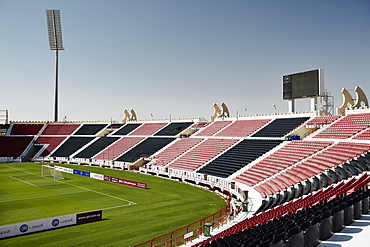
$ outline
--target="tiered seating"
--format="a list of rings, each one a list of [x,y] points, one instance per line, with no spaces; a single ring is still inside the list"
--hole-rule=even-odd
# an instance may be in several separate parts
[[[37,135],[41,129],[44,125],[42,124],[14,124],[11,131],[10,135]]]
[[[129,134],[130,135],[139,135],[150,136],[157,132],[169,123],[145,123],[139,127]]]
[[[127,124],[120,128],[119,130],[112,134],[113,135],[126,135],[128,134],[137,128],[142,124],[140,123],[136,124]]]
[[[68,157],[80,149],[94,139],[96,137],[73,137],[73,136],[68,139],[55,151],[51,154],[51,156],[60,157]]]
[[[76,158],[90,158],[92,157],[119,139],[119,137],[101,137],[95,141],[87,147],[74,156]]]
[[[343,116],[335,115],[333,116],[319,116],[315,117],[312,119],[306,122],[306,126],[309,127],[320,127],[328,125],[332,123],[341,117]]]
[[[326,138],[345,139],[349,138],[358,133],[370,127],[370,113],[365,113],[361,114],[350,114],[344,117],[336,122],[313,137],[314,138]]]
[[[360,134],[354,137],[354,139],[370,140],[370,128],[367,129]]]
[[[19,157],[31,142],[33,139],[33,137],[11,137],[7,136],[7,137],[0,136],[0,157]]]
[[[195,123],[190,127],[193,129],[200,129],[204,128],[213,122],[197,122]]]
[[[117,129],[121,128],[124,124],[120,124],[114,123],[116,124],[111,124],[106,128],[109,129]]]
[[[173,162],[168,165],[168,168],[170,168],[190,171],[194,171],[229,148],[233,145],[238,142],[238,140],[232,139],[221,139],[211,138],[213,139],[208,139],[202,142],[194,148],[177,159]]]
[[[201,173],[220,177],[225,178],[231,175],[251,162],[281,143],[281,140],[257,140],[245,139],[205,166],[201,168],[198,172]]]
[[[170,162],[178,157],[188,150],[195,146],[196,145],[200,142],[204,140],[203,138],[181,138],[173,144],[168,147],[161,152],[157,154],[154,158],[156,161],[152,164],[154,165],[165,166]]]
[[[307,196],[261,213],[254,215],[211,237],[193,246],[260,246],[318,246],[321,241],[329,239],[335,232],[339,232],[356,220],[361,218],[361,214],[368,214],[369,210],[368,198],[370,192],[366,185],[370,180],[369,173],[363,173],[360,178],[354,177],[347,180],[310,194]]]
[[[102,160],[106,160],[111,161],[113,160],[124,153],[128,150],[133,147],[144,139],[144,137],[122,137],[122,138],[106,149],[93,157],[93,159]]]
[[[344,163],[370,150],[370,144],[341,142],[337,144],[330,147],[289,169],[284,171],[280,174],[276,175],[272,178],[270,180],[266,180],[254,187],[258,192],[262,193],[266,191],[265,186],[269,186],[272,182],[277,181],[275,187],[273,188],[275,193],[281,191],[286,188],[293,185],[319,174],[329,169]],[[281,181],[285,181],[285,184],[281,183]]]
[[[309,119],[308,117],[300,117],[298,118],[278,118],[273,121],[267,125],[267,126],[260,130],[256,133],[251,136],[253,137],[267,137],[278,138],[283,137],[291,131],[301,125],[301,124]]]
[[[65,135],[67,136],[72,134],[80,125],[78,124],[51,124],[47,125],[43,132],[42,131],[41,135]]]
[[[229,125],[214,136],[221,137],[246,137],[253,133],[264,125],[268,123],[271,119],[256,119],[252,120],[238,120]]]
[[[171,142],[175,140],[175,138],[166,137],[164,138],[149,137],[116,159],[118,161],[129,162],[133,162],[140,158],[141,157],[148,157],[152,155],[156,152],[161,149],[167,145]]]
[[[171,123],[162,129],[158,132],[153,135],[155,136],[175,136],[183,131],[189,127],[193,122],[180,122],[176,123]]]
[[[76,135],[94,135],[98,133],[100,131],[105,127],[108,125],[106,124],[84,124],[73,134]]]
[[[353,158],[370,151],[370,143],[361,143],[357,140],[370,140],[370,113],[368,114],[351,114],[347,116],[317,117],[305,123],[308,126],[331,126],[317,135],[316,138],[349,138],[354,136],[356,140],[336,143],[319,139],[299,141],[285,142],[280,149],[256,163],[255,160],[281,143],[284,136],[309,118],[294,118],[276,119],[223,121],[199,123],[151,123],[118,125],[111,128],[121,128],[111,136],[98,138],[92,136],[107,125],[84,125],[76,132],[80,124],[49,124],[37,140],[35,144],[49,144],[43,155],[51,154],[60,157],[69,157],[81,150],[74,158],[88,158],[113,161],[133,162],[142,157],[148,157],[159,151],[151,164],[225,178],[229,178],[239,170],[249,166],[241,174],[236,176],[233,180],[250,186],[262,194],[271,195],[266,207],[257,211],[256,215],[230,228],[216,237],[222,237],[214,246],[237,246],[244,244],[255,246],[269,246],[273,244],[292,246],[307,246],[292,239],[296,236],[307,241],[319,242],[318,229],[323,229],[328,218],[334,222],[335,215],[342,206],[342,213],[346,214],[344,207],[358,207],[360,193],[347,194],[370,182],[369,173],[360,175],[365,170],[370,170],[370,160],[363,164],[360,158],[353,160]],[[20,156],[25,149],[32,141],[32,137],[21,137],[0,137],[0,157]],[[12,135],[37,135],[43,127],[38,128],[24,125],[13,127]],[[190,125],[194,128],[202,128],[194,137],[178,139],[173,138]],[[307,206],[305,212],[289,214]],[[335,197],[335,212],[329,200]],[[318,234],[311,239],[310,227]],[[236,239],[236,231],[244,233]],[[89,135],[92,137],[71,136],[72,135]],[[252,135],[257,138],[241,139]],[[212,236],[208,241],[217,241]],[[337,184],[326,189],[320,188]],[[352,176],[358,176],[353,179],[347,179]],[[367,201],[370,193],[366,192]],[[172,145],[167,145],[175,140]],[[68,137],[66,141],[60,145]]]
[[[304,159],[325,148],[332,144],[332,142],[324,142],[302,141],[293,141],[283,147],[243,172],[243,173],[237,176],[234,180],[245,184],[249,186],[252,186],[264,180]]]
[[[42,136],[38,137],[35,143],[36,144],[49,144],[40,156],[46,156],[53,152],[56,147],[65,140],[66,137],[57,137],[45,136]]]
[[[200,136],[211,136],[218,132],[219,131],[223,128],[231,123],[233,121],[217,121],[208,125],[207,127],[200,131],[195,133],[195,135]]]

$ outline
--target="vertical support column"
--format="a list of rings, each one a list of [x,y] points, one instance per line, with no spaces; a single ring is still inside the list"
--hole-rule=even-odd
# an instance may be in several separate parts
[[[56,60],[55,77],[55,102],[54,117],[54,121],[57,122],[58,122],[58,47],[56,50]]]
[[[288,112],[290,113],[294,113],[295,111],[295,101],[296,100],[292,99],[288,101],[288,109],[289,107]]]
[[[315,112],[316,111],[318,110],[317,99],[317,97],[313,97],[312,99],[311,97],[311,111]]]
[[[55,10],[53,10],[53,22],[55,39],[56,51],[56,60],[55,79],[55,104],[54,117],[54,121],[57,122],[58,122],[58,52],[59,48],[58,43],[57,22],[56,17]]]

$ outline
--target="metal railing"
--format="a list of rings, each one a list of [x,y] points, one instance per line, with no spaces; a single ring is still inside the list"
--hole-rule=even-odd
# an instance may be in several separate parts
[[[180,246],[186,244],[186,243],[198,238],[204,234],[204,223],[211,223],[213,228],[218,228],[229,222],[231,216],[236,216],[233,214],[237,214],[237,212],[232,212],[233,215],[231,215],[230,208],[230,203],[228,200],[228,204],[222,209],[212,215],[208,216],[203,219],[193,223],[171,232],[161,236],[155,238],[134,246],[135,247],[169,247]]]

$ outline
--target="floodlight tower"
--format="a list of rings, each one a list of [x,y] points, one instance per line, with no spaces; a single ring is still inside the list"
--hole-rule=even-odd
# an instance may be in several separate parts
[[[48,28],[48,32],[49,44],[50,50],[55,50],[56,52],[56,57],[55,78],[55,102],[54,121],[57,122],[58,120],[58,51],[60,50],[64,50],[62,39],[62,32],[61,25],[60,10],[46,10],[47,24]]]

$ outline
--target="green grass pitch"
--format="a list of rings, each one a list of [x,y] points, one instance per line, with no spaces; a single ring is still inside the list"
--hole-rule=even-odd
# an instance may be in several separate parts
[[[146,183],[148,188],[146,190],[99,180],[78,175],[63,173],[65,180],[56,181],[41,177],[41,163],[7,163],[0,165],[0,226],[46,218],[95,210],[103,209],[103,220],[96,222],[62,228],[0,240],[0,246],[132,246],[162,235],[194,222],[214,213],[223,208],[227,204],[221,197],[206,190],[178,182],[147,175],[101,168],[71,165],[57,165],[95,173]]]

